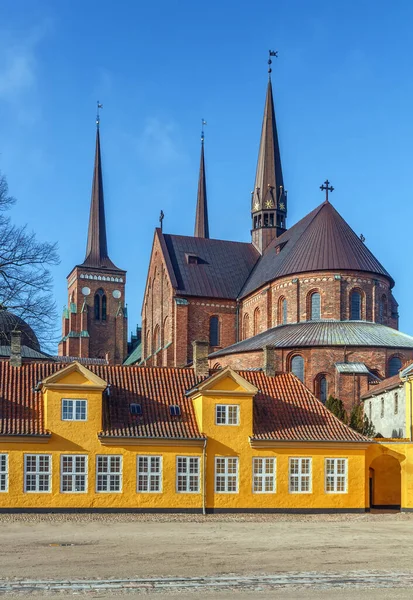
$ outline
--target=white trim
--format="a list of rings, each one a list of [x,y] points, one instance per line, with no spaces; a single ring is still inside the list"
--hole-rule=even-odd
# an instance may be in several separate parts
[[[326,494],[344,494],[348,493],[348,457],[326,457],[324,461],[324,490]],[[344,474],[337,474],[337,461],[340,460],[344,461],[345,471],[344,469]],[[334,473],[327,476],[327,461],[329,460],[334,461]],[[345,486],[345,490],[337,490],[338,477],[344,478]],[[327,477],[332,477],[333,479],[334,490],[327,490]]]
[[[5,476],[5,488],[1,490],[1,484],[0,487],[0,493],[7,493],[9,490],[9,457],[7,453],[1,453],[0,456],[0,483],[1,481],[2,476]],[[1,470],[1,462],[3,457],[5,457],[5,470]]]
[[[163,455],[142,455],[136,454],[136,492],[140,494],[144,493],[155,494],[163,492]],[[139,490],[139,478],[140,474],[148,477],[148,490]],[[148,459],[148,472],[139,472],[139,460],[144,458]],[[159,477],[159,489],[155,490],[150,490],[151,484],[151,477]],[[152,459],[159,459],[159,472],[152,470]]]
[[[176,493],[188,493],[193,494],[200,493],[200,456],[188,456],[176,456]],[[189,490],[189,480],[190,476],[197,476],[197,490]],[[189,470],[189,463],[190,459],[195,459],[197,462],[197,473],[191,473]],[[178,480],[178,476],[185,477],[186,485],[186,490],[179,490],[179,485]],[[185,471],[179,471],[178,468],[179,460],[183,459],[186,463]]]
[[[215,456],[215,475],[214,479],[215,481],[214,489],[215,493],[220,494],[235,494],[239,493],[239,457],[235,456],[223,457],[225,456]],[[228,471],[228,460],[235,460],[236,470],[235,474],[233,472]],[[229,477],[233,478],[235,476],[236,490],[228,490]],[[217,467],[218,461],[222,460],[224,461],[224,472],[219,474],[217,472]],[[218,477],[223,479],[225,490],[218,490],[217,485]]]
[[[61,398],[61,421],[73,421],[84,422],[88,420],[88,403],[87,399],[81,399]],[[85,402],[85,418],[80,419],[76,418],[76,406],[78,402]],[[64,411],[63,407],[65,402],[70,402],[72,407],[72,418],[64,418]]]
[[[95,489],[95,493],[113,493],[115,494],[122,493],[123,483],[123,455],[102,454],[104,455],[100,455],[96,455],[96,466]],[[114,490],[106,489],[98,490],[98,476],[106,476],[106,479],[112,475],[119,476],[119,490]],[[108,459],[108,470],[104,472],[98,472],[98,461],[102,458]],[[120,468],[119,472],[112,472],[111,467],[112,459],[119,458],[120,460]],[[111,481],[108,478],[107,483]]]
[[[43,453],[25,453],[24,456],[24,493],[38,493],[42,494],[47,493],[51,493],[52,489],[52,455]],[[48,475],[48,490],[38,490],[39,475]],[[49,461],[48,465],[50,469],[47,471],[39,471],[38,468],[40,457],[48,457]],[[27,490],[27,475],[35,475],[36,489],[34,490]],[[36,471],[27,471],[27,457],[35,457],[36,467]]]
[[[215,425],[220,426],[240,426],[240,406],[237,404],[224,404],[220,403],[215,405]],[[229,409],[234,409],[232,408],[236,408],[236,423],[229,423]],[[225,422],[221,423],[218,423],[218,409],[224,408],[224,416]]]
[[[288,474],[289,480],[289,494],[312,494],[312,457],[289,457],[289,470]],[[302,469],[303,461],[309,461],[309,473],[303,473]],[[293,461],[298,461],[298,473],[291,473],[291,468]],[[303,478],[307,478],[308,476],[309,482],[309,490],[303,490]],[[298,486],[298,490],[293,490],[291,484],[292,478],[297,478]]]
[[[277,461],[276,457],[252,457],[252,490],[253,494],[272,494],[276,493],[276,489]],[[273,465],[273,469],[272,474],[266,473],[265,471],[261,473],[255,473],[255,461],[266,461],[268,460],[272,461]],[[265,490],[265,479],[271,477],[272,477],[273,489],[270,491]],[[261,479],[262,490],[258,491],[254,489],[255,478]]]
[[[88,454],[72,454],[60,454],[60,493],[67,494],[82,494],[88,492]],[[72,480],[72,484],[76,475],[83,475],[85,479],[85,490],[76,491],[78,490],[64,491],[63,488],[63,475],[71,476]],[[85,473],[75,471],[77,470],[73,470],[70,472],[63,472],[63,459],[67,457],[74,459],[74,465],[76,468],[76,458],[85,458]]]

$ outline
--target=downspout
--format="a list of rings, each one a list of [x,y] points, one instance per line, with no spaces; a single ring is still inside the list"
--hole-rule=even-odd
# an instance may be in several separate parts
[[[205,517],[206,513],[206,480],[207,482],[206,473],[206,451],[207,439],[204,440],[203,451],[203,479],[202,506],[202,513]]]
[[[240,329],[239,324],[239,318],[240,306],[240,302],[237,298],[236,305],[236,342],[240,341],[239,336]]]

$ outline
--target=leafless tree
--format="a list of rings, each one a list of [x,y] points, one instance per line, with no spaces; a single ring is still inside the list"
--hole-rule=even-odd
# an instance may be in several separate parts
[[[4,175],[0,171],[0,304],[14,314],[20,317],[32,327],[42,345],[47,350],[52,350],[56,328],[56,305],[52,295],[52,276],[48,267],[58,264],[57,245],[46,242],[39,242],[36,238],[35,234],[30,232],[26,226],[17,226],[13,224],[7,212],[15,202],[14,198],[10,196],[7,181]]]

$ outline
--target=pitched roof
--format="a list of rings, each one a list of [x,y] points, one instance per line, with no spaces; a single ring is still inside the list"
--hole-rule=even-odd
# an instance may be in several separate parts
[[[124,359],[123,365],[133,365],[139,363],[142,357],[142,342],[139,342],[133,351],[129,354],[125,360]]]
[[[413,348],[413,337],[392,328],[376,323],[360,321],[331,321],[310,321],[293,324],[281,325],[217,351],[211,354],[211,358],[232,354],[259,350],[268,345],[278,348],[316,347],[335,346],[363,346],[397,348]]]
[[[198,428],[191,398],[185,393],[201,382],[192,369],[90,365],[89,370],[110,385],[110,395],[104,394],[104,425],[102,435],[120,437],[139,437],[179,439],[201,439],[202,435]],[[238,374],[259,390],[254,401],[254,438],[293,441],[339,441],[343,442],[366,441],[364,437],[351,430],[330,413],[295,376],[289,373],[268,377],[262,372],[239,370]],[[14,368],[7,362],[0,362],[0,435],[46,435],[43,422],[43,396],[34,389],[39,382],[65,368],[68,364],[48,363],[29,363]],[[172,417],[168,407],[174,403],[181,407],[181,417]],[[139,403],[142,407],[142,416],[130,414],[131,403]]]
[[[259,258],[259,252],[249,243],[245,243],[185,236],[158,233],[165,245],[165,249],[172,268],[177,287],[177,294],[226,299],[236,299],[249,274]],[[191,264],[188,260],[188,255],[197,256],[198,264]]]
[[[201,145],[201,154],[199,175],[198,188],[196,211],[196,216],[194,233],[194,237],[209,238],[209,225],[208,218],[207,197],[204,152],[204,139],[202,136]]]
[[[361,271],[386,276],[394,286],[393,279],[341,216],[329,202],[324,202],[270,244],[243,288],[240,297],[244,297],[265,284],[277,278],[300,273],[314,271],[337,270]]]
[[[359,397],[363,400],[371,397],[402,386],[404,384],[400,378],[399,374],[394,375],[394,376],[387,378],[383,380],[378,384],[373,386],[366,392]]]
[[[96,145],[92,189],[88,235],[85,261],[79,266],[85,266],[95,268],[108,268],[114,270],[119,270],[110,259],[108,254],[106,230],[102,170],[99,125],[96,134]]]

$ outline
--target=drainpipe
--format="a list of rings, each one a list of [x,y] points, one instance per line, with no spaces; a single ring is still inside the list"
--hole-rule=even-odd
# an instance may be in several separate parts
[[[236,342],[240,341],[240,329],[239,320],[240,306],[240,302],[241,301],[237,300],[236,305],[236,321],[235,325],[236,329]]]
[[[206,513],[206,479],[207,481],[206,474],[206,451],[207,439],[204,440],[203,451],[203,481],[202,502],[202,513],[205,517]]]

